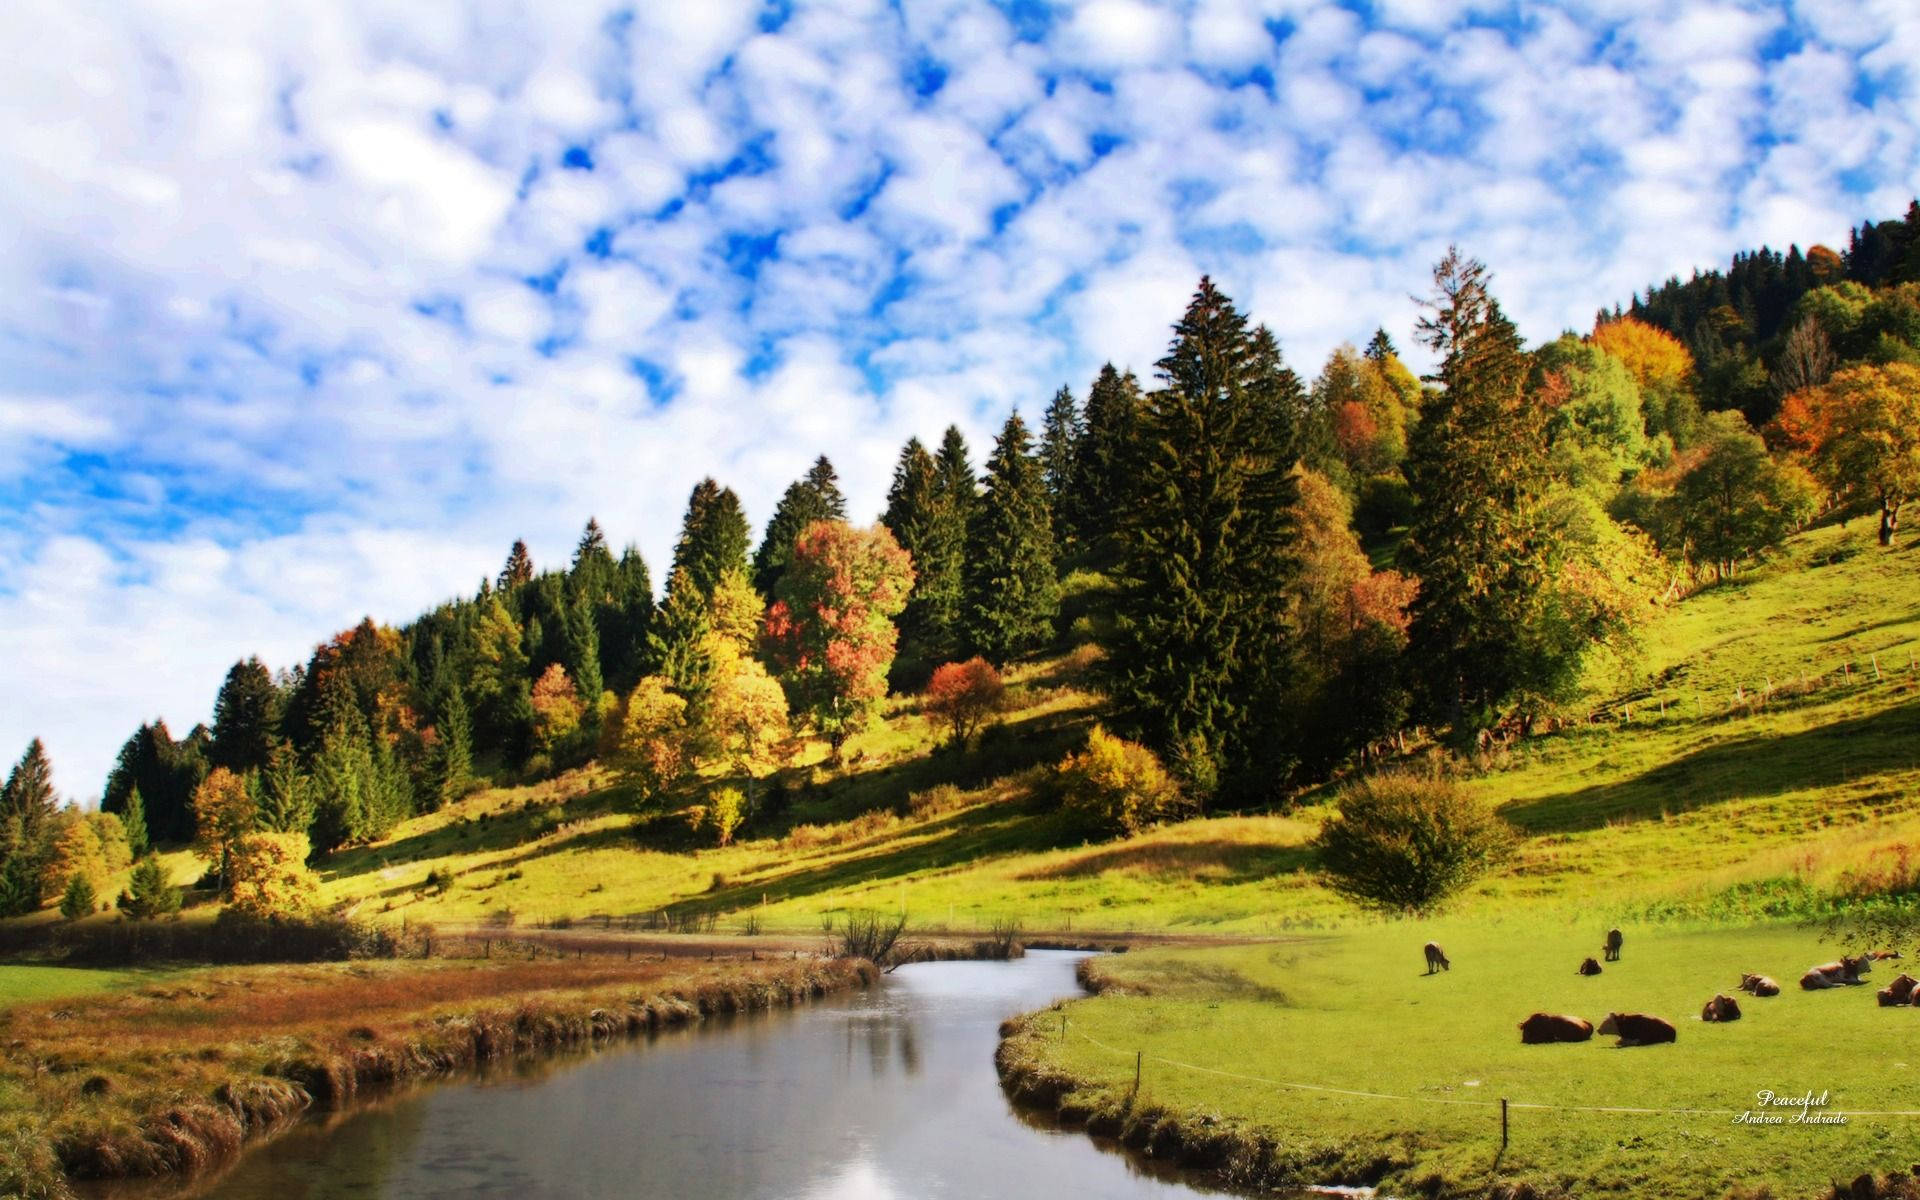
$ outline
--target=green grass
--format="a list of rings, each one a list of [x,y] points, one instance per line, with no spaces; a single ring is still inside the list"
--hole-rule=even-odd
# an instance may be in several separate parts
[[[1627,926],[1624,958],[1593,979],[1575,975],[1580,958],[1598,954],[1603,925],[1516,914],[1508,918],[1379,925],[1274,944],[1142,952],[1100,962],[1100,972],[1124,989],[1069,1004],[1068,1036],[1061,1040],[1055,1014],[1031,1017],[1021,1051],[1089,1081],[1094,1093],[1120,1104],[1131,1089],[1136,1049],[1146,1055],[1139,1106],[1213,1115],[1272,1134],[1301,1157],[1388,1164],[1384,1191],[1407,1196],[1430,1174],[1463,1191],[1523,1178],[1556,1195],[1722,1196],[1733,1181],[1802,1196],[1831,1179],[1911,1165],[1920,1119],[1856,1116],[1845,1127],[1737,1126],[1729,1115],[1512,1110],[1512,1144],[1500,1158],[1498,1101],[1595,1108],[1749,1110],[1758,1089],[1830,1091],[1836,1110],[1911,1110],[1920,1072],[1914,1009],[1877,1007],[1871,986],[1804,994],[1793,983],[1807,966],[1836,957],[1838,948],[1794,926]],[[1598,1024],[1609,1011],[1645,1011],[1674,1020],[1680,1035],[1675,1045],[1620,1049],[1600,1036],[1585,1044],[1522,1046],[1517,1023],[1535,1010],[1579,1015]],[[1698,1021],[1701,1005],[1718,990],[1741,999],[1744,1019],[1721,1026]],[[1735,990],[1743,970],[1770,973],[1789,989],[1776,999],[1751,999]],[[1433,937],[1452,957],[1453,970],[1425,977],[1421,946]],[[1369,1099],[1286,1088],[1259,1079],[1378,1093],[1407,1099]],[[1877,987],[1897,972],[1889,962],[1868,978]]]
[[[0,1009],[17,1004],[84,996],[155,978],[159,973],[152,971],[120,971],[32,965],[0,964]]]

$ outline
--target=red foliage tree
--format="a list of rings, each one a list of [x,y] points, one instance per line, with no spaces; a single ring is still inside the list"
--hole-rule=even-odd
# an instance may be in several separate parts
[[[977,656],[969,660],[944,664],[935,671],[924,694],[922,706],[927,715],[948,724],[955,744],[965,744],[989,717],[999,709],[1004,700],[1005,686],[1001,673],[983,658]]]
[[[858,530],[838,520],[813,522],[796,540],[792,557],[777,583],[778,595],[767,614],[762,637],[763,652],[775,668],[794,711],[804,713],[837,750],[866,720],[886,694],[886,677],[897,647],[896,617],[904,607],[915,577],[910,557],[883,525]]]

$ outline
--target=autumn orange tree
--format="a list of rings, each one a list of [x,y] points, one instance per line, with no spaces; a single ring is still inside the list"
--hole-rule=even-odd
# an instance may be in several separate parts
[[[1667,435],[1675,446],[1684,448],[1692,442],[1701,415],[1693,389],[1694,361],[1688,349],[1676,338],[1664,330],[1631,317],[1620,317],[1600,322],[1589,337],[1592,344],[1623,363],[1639,387],[1647,432],[1650,436]]]
[[[936,669],[924,693],[922,708],[926,715],[949,726],[954,746],[964,746],[988,718],[998,711],[1005,699],[1005,684],[1000,672],[983,658],[976,656],[964,662],[950,662]]]
[[[797,537],[787,569],[779,576],[779,596],[767,613],[762,643],[794,710],[804,713],[838,753],[846,738],[866,722],[886,694],[886,678],[898,644],[894,620],[904,607],[915,577],[910,558],[883,524],[859,530],[839,521],[817,521]]]
[[[1860,366],[1837,373],[1828,383],[1806,395],[1805,436],[1819,439],[1813,451],[1816,468],[1836,494],[1877,504],[1879,512],[1879,542],[1891,546],[1901,506],[1920,492],[1920,367],[1898,362],[1879,366]]]
[[[209,861],[220,876],[222,895],[229,893],[233,882],[233,855],[241,839],[253,831],[256,820],[256,806],[244,779],[221,766],[213,770],[195,791],[192,803],[195,826],[194,849]]]

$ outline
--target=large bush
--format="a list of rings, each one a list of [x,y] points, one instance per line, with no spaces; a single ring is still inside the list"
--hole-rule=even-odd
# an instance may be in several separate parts
[[[1159,822],[1185,818],[1197,810],[1153,752],[1144,746],[1113,736],[1097,725],[1090,731],[1086,747],[1062,761],[1059,770],[1066,808],[1103,830],[1131,835]]]
[[[1339,815],[1325,826],[1316,844],[1330,887],[1363,905],[1391,912],[1420,913],[1438,906],[1503,860],[1512,848],[1511,828],[1452,779],[1408,773],[1392,773],[1365,778],[1343,789],[1338,798]]]
[[[990,718],[1005,706],[1006,687],[1001,673],[983,658],[976,656],[964,662],[949,662],[936,669],[929,682],[922,701],[923,710],[930,718],[947,724],[953,745],[964,746]]]

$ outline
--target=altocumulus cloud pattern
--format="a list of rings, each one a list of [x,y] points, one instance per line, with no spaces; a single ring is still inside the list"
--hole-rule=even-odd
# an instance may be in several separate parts
[[[1453,240],[1485,260],[1528,337],[1547,338],[1654,280],[1762,242],[1839,242],[1860,218],[1898,215],[1920,187],[1920,10],[1902,0],[1853,3],[1343,3],[860,3],[193,4],[13,0],[0,14],[10,62],[0,77],[0,167],[0,655],[8,682],[0,754],[44,735],[64,793],[95,796],[117,745],[140,720],[199,721],[226,665],[253,651],[282,666],[365,612],[396,621],[490,573],[516,534],[554,562],[590,513],[662,569],[686,491],[708,471],[739,489],[756,523],[817,452],[832,454],[858,516],[875,513],[899,442],[958,421],[979,447],[1011,406],[1034,413],[1062,382],[1080,390],[1107,358],[1146,374],[1202,271],[1277,332],[1294,367],[1310,375],[1331,347],[1385,325],[1405,346],[1427,268]]]

